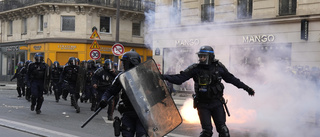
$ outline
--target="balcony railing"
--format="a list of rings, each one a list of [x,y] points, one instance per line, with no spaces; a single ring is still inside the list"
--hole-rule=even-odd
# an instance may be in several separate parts
[[[45,3],[55,3],[74,4],[85,4],[110,7],[116,8],[116,0],[2,0],[4,1],[0,1],[0,12],[6,11],[18,8],[20,8],[36,4]],[[155,7],[153,6],[155,6],[154,2],[150,1],[135,0],[121,0],[120,3],[120,9],[123,9],[135,11],[139,11],[144,12],[142,11],[153,10],[154,12]]]

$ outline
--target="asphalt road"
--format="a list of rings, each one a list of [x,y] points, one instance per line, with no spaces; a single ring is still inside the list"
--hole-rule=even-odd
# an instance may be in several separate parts
[[[112,121],[107,121],[107,111],[105,108],[82,129],[81,126],[94,112],[90,110],[90,103],[78,103],[81,109],[81,113],[76,113],[75,109],[71,105],[69,97],[67,101],[61,99],[59,103],[55,102],[54,95],[44,95],[44,102],[41,110],[42,114],[36,114],[36,112],[30,110],[31,103],[21,96],[21,98],[17,97],[17,92],[14,84],[0,84],[0,100],[1,104],[0,115],[0,126],[2,126],[1,130],[8,134],[4,136],[49,136],[58,137],[63,136],[70,137],[74,136],[87,137],[110,137],[114,136]],[[199,132],[193,130],[197,130],[201,129],[199,125],[182,124],[168,135],[166,137],[187,137],[198,136]],[[186,97],[180,97],[178,95],[176,101],[181,105]],[[115,110],[114,116],[120,116],[119,112]]]

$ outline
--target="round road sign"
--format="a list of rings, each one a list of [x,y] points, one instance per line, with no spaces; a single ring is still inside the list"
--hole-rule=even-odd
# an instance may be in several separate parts
[[[95,60],[96,60],[100,59],[101,55],[100,51],[95,49],[93,50],[91,50],[90,53],[90,57]]]
[[[112,47],[112,51],[115,56],[119,56],[123,54],[124,52],[124,46],[123,45],[119,43],[115,43]]]

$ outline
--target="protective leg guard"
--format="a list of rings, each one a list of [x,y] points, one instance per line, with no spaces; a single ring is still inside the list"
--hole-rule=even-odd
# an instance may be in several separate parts
[[[78,103],[77,99],[78,100],[73,93],[71,96],[70,94],[71,98],[71,105],[72,103],[75,109],[76,109],[76,113],[79,113],[80,111],[80,106],[79,108],[77,101]]]
[[[226,125],[222,125],[218,127],[217,126],[217,130],[219,134],[219,137],[230,137],[229,131]]]
[[[42,106],[44,99],[43,97],[38,97],[40,98],[37,98],[36,110],[40,110]]]
[[[21,97],[21,89],[22,88],[18,87],[16,88],[18,93],[18,97]]]
[[[208,130],[203,129],[203,131],[201,132],[199,137],[212,137],[213,132]]]
[[[36,103],[36,98],[32,96],[31,99],[31,108],[30,106],[32,112],[33,111],[34,111]]]

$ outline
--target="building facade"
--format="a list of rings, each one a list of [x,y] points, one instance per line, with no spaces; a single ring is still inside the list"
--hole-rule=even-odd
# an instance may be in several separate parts
[[[35,53],[42,53],[46,60],[59,61],[61,65],[65,64],[71,56],[84,60],[94,59],[98,62],[103,62],[106,58],[116,59],[112,51],[112,47],[117,41],[124,46],[124,52],[134,49],[142,56],[143,62],[152,57],[152,50],[147,47],[144,43],[145,19],[144,13],[154,9],[154,2],[136,0],[120,1],[119,28],[118,39],[116,34],[117,24],[117,18],[116,14],[117,8],[116,1],[111,0],[97,0],[93,1],[83,0],[47,0],[43,1],[25,0],[5,0],[0,2],[1,37],[0,44],[1,49],[0,54],[0,61],[1,75],[0,80],[9,80],[13,74],[17,63],[21,61],[32,60]]]
[[[199,50],[200,46],[209,45],[214,48],[216,57],[231,71],[235,73],[242,73],[249,76],[254,70],[268,66],[271,62],[275,62],[284,68],[296,66],[303,66],[310,68],[320,68],[320,44],[319,40],[320,28],[320,8],[320,0],[305,1],[291,0],[185,0],[168,0],[156,4],[155,25],[153,29],[153,48],[154,58],[164,73],[174,72],[176,73],[187,68],[192,63],[197,62],[197,57],[195,53]]]

